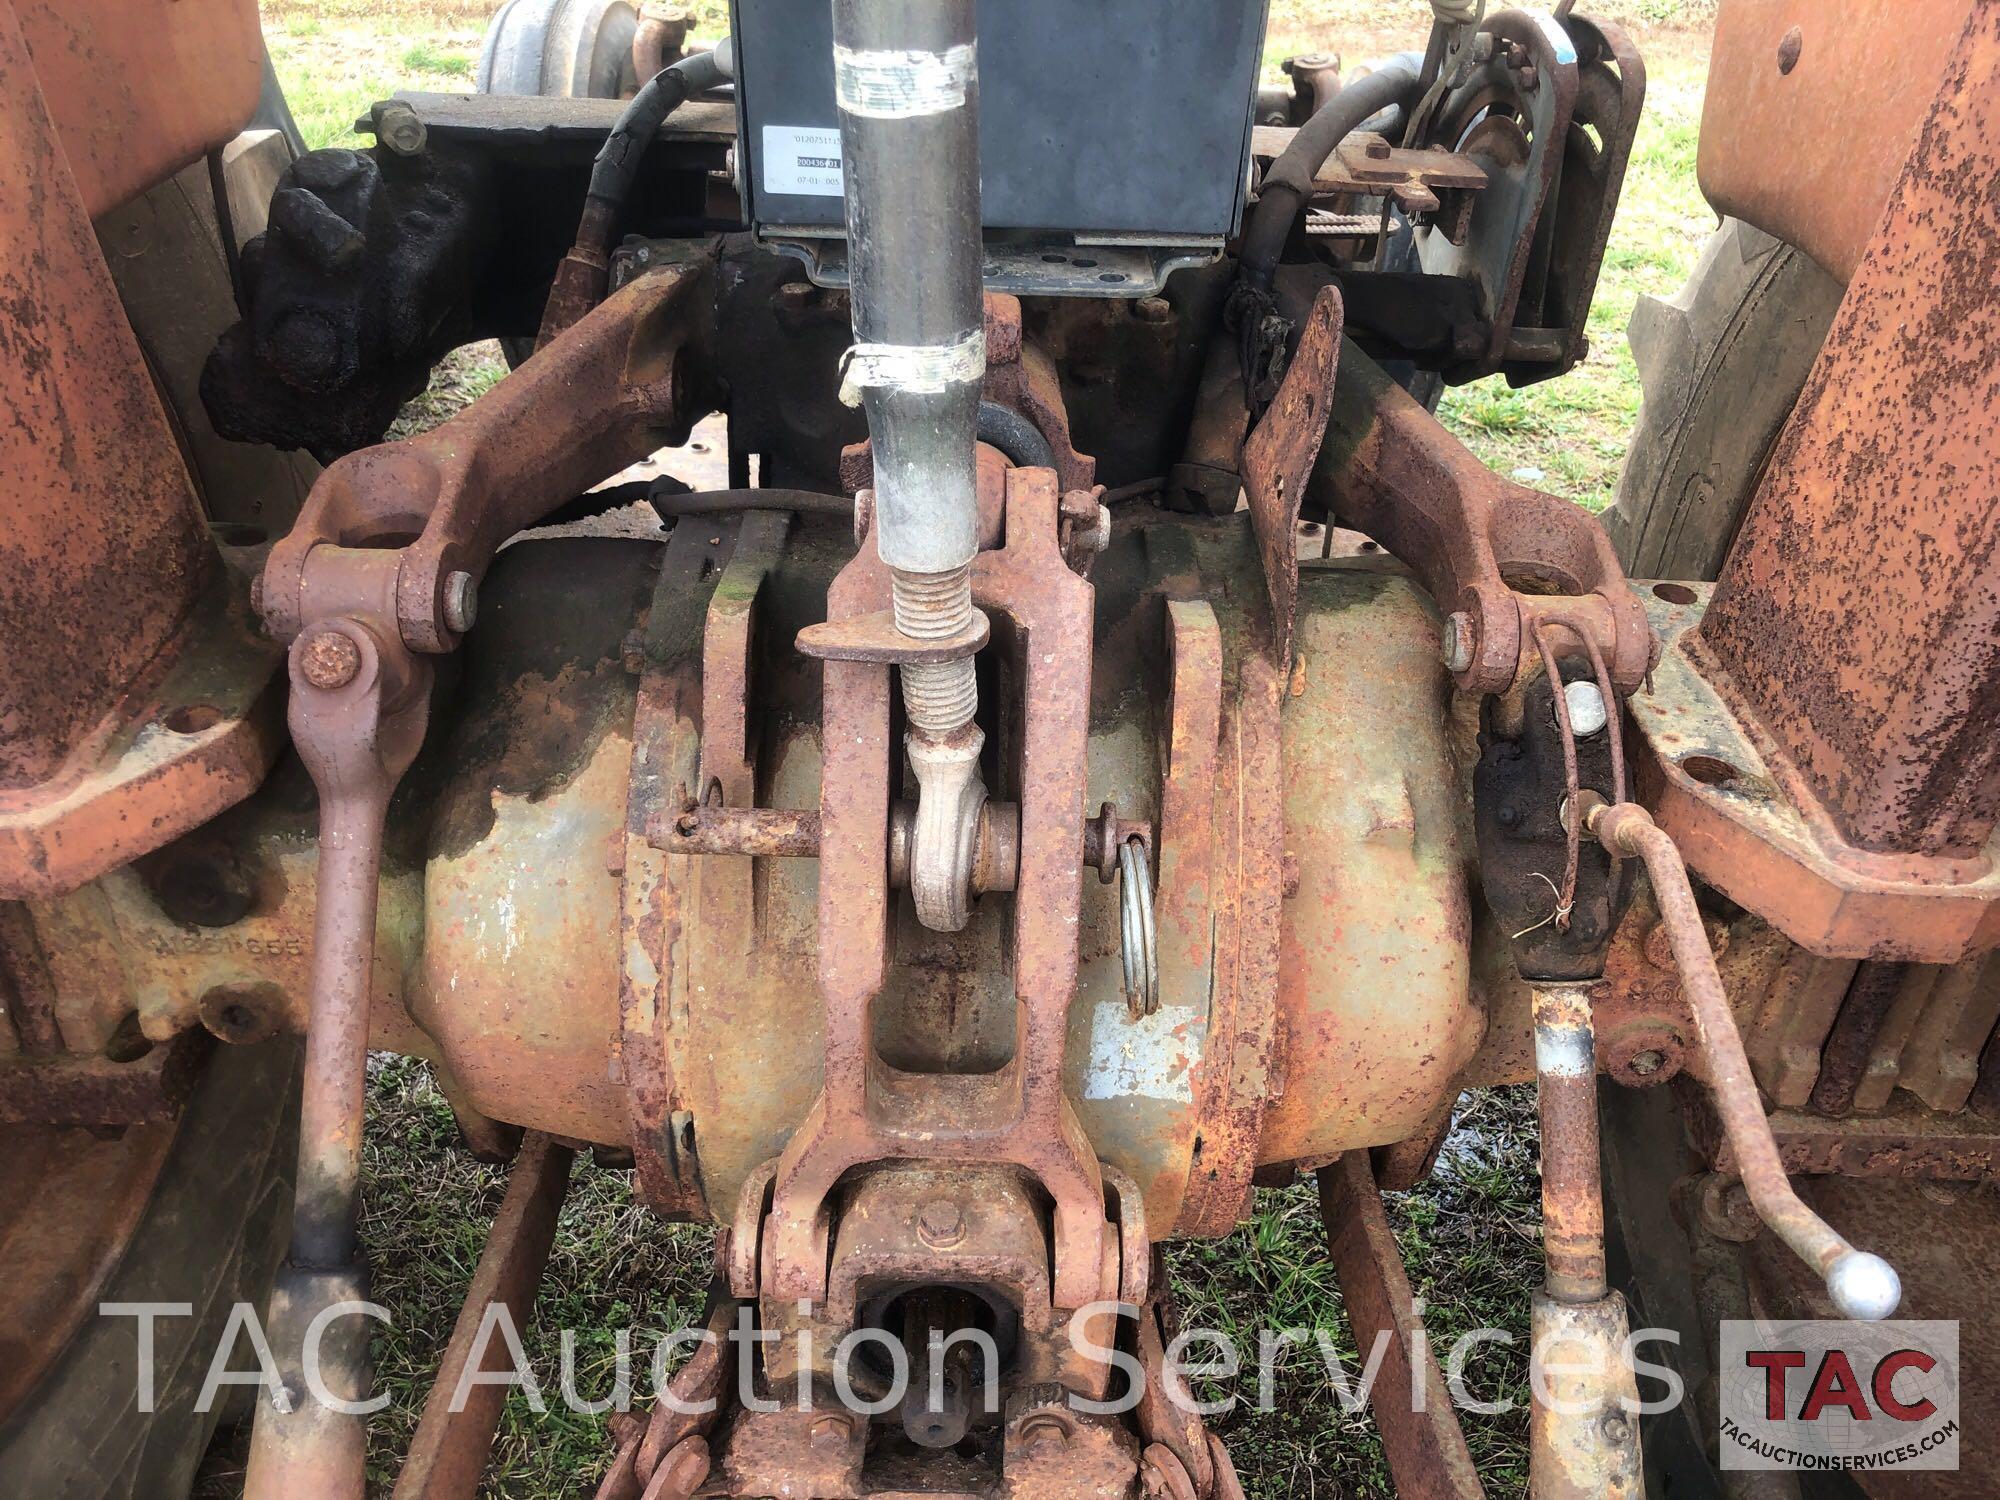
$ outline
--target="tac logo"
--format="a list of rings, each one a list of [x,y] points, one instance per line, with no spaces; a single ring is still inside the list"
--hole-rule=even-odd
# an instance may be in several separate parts
[[[1955,1470],[1958,1466],[1958,1323],[1916,1320],[1863,1323],[1840,1321],[1765,1322],[1723,1321],[1720,1342],[1720,1462],[1725,1470]]]

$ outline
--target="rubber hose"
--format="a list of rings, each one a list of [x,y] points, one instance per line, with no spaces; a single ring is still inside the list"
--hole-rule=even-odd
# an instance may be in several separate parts
[[[1056,467],[1052,445],[1029,420],[1011,408],[989,401],[981,401],[978,408],[977,438],[998,450],[1016,467]]]
[[[723,83],[727,77],[717,53],[710,51],[685,57],[651,78],[627,104],[594,161],[587,196],[615,214],[627,197],[642,161],[665,119],[686,99]]]
[[[1316,175],[1344,138],[1382,111],[1405,104],[1419,86],[1419,62],[1400,54],[1376,71],[1345,85],[1304,124],[1266,174],[1243,237],[1239,275],[1256,291],[1268,291],[1292,227],[1309,198]]]

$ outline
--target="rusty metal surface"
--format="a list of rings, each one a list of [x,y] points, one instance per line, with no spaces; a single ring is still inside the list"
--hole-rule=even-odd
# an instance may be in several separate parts
[[[1934,104],[1743,523],[1698,633],[1726,675],[1725,689],[1792,765],[1847,841],[1864,851],[1974,862],[1985,872],[2000,797],[2000,598],[1993,589],[1991,559],[2000,542],[2000,519],[1979,476],[1992,472],[2000,447],[1989,415],[2000,398],[2000,215],[1987,195],[1965,190],[2000,171],[2000,10],[1977,7],[1956,47]]]
[[[1573,504],[1498,478],[1457,441],[1415,400],[1349,341],[1342,353],[1329,424],[1311,480],[1314,504],[1340,522],[1365,533],[1413,570],[1443,611],[1462,618],[1469,637],[1466,665],[1454,675],[1461,690],[1478,695],[1503,691],[1540,662],[1532,630],[1560,621],[1573,628],[1550,632],[1560,656],[1581,653],[1578,635],[1598,645],[1618,689],[1628,692],[1642,681],[1653,659],[1654,643],[1644,608],[1631,589],[1597,520]]]
[[[258,104],[263,76],[263,46],[255,0],[21,0],[13,6],[49,98],[49,107],[87,212],[94,219],[227,142],[247,125]]]
[[[821,1094],[781,1157],[763,1237],[762,1294],[771,1303],[825,1296],[829,1193],[845,1170],[871,1160],[947,1156],[960,1161],[1010,1161],[1035,1174],[1055,1200],[1055,1301],[1073,1309],[1100,1295],[1107,1228],[1098,1162],[1063,1088],[1066,1019],[1077,970],[1078,837],[1083,815],[1090,661],[1084,654],[1042,650],[1044,642],[1084,639],[1089,630],[1092,590],[1062,564],[1058,547],[1056,477],[1047,470],[1012,470],[1007,477],[1007,546],[981,555],[974,564],[973,600],[1006,620],[1006,643],[1020,673],[1020,765],[1033,771],[1021,785],[1021,869],[1015,898],[1014,971],[1017,1019],[1014,1055],[998,1074],[920,1077],[884,1065],[877,1051],[870,1014],[887,969],[888,669],[858,662],[825,662],[819,987],[825,1006],[825,1072]],[[869,548],[836,579],[827,602],[831,620],[883,607],[888,575]],[[755,1224],[739,1224],[737,1234],[755,1238]]]
[[[1940,1114],[1905,1098],[1876,1115],[1829,1118],[1808,1109],[1776,1109],[1768,1119],[1785,1170],[1799,1177],[1836,1176],[1865,1179],[1915,1178],[1973,1182],[2000,1178],[2000,1127],[1988,1113]],[[1700,1106],[1686,1111],[1697,1146],[1718,1171],[1739,1171],[1738,1159],[1712,1109]]]
[[[1338,565],[1310,563],[1302,572],[1296,664],[1282,698],[1282,911],[1277,983],[1283,1093],[1269,1102],[1261,1130],[1260,1163],[1325,1161],[1342,1151],[1400,1141],[1420,1131],[1457,1094],[1457,1077],[1479,1044],[1486,1017],[1470,986],[1471,916],[1461,794],[1444,713],[1450,682],[1438,655],[1435,616],[1410,580]]]
[[[89,774],[98,754],[132,712],[127,696],[157,684],[171,646],[216,564],[178,448],[111,280],[12,8],[0,11],[0,128],[6,135],[4,199],[10,252],[0,278],[9,313],[11,352],[0,388],[0,463],[11,478],[4,525],[0,531],[0,679],[0,796],[18,813]],[[33,882],[34,839],[6,840],[5,888],[19,890]],[[249,790],[249,781],[209,812]]]
[[[430,709],[431,670],[393,638],[393,616],[372,622],[314,616],[292,645],[289,719],[296,748],[319,790],[321,864],[315,897],[310,1018],[300,1116],[299,1159],[289,1257],[273,1293],[269,1336],[281,1374],[302,1379],[307,1333],[322,1310],[365,1297],[365,1274],[355,1267],[370,1006],[385,823],[391,794],[422,744]],[[363,1491],[366,1429],[359,1408],[370,1382],[367,1332],[352,1317],[334,1320],[339,1333],[319,1343],[327,1387],[350,1403],[343,1411],[315,1400],[259,1405],[244,1485],[249,1500],[315,1493],[347,1500]],[[320,651],[319,661],[337,660],[339,671],[308,673],[316,639],[331,631],[355,647],[350,673],[345,653]]]
[[[1259,543],[1270,614],[1265,637],[1270,658],[1287,670],[1291,662],[1298,589],[1297,523],[1308,480],[1326,430],[1326,415],[1337,377],[1341,352],[1343,317],[1339,289],[1331,286],[1320,289],[1303,323],[1279,390],[1243,444],[1241,470],[1248,508]]]
[[[1544,983],[1535,985],[1533,998],[1542,1190],[1542,1235],[1546,1292],[1567,1303],[1594,1302],[1607,1290],[1594,1045],[1588,984]]]
[[[137,1056],[59,1054],[37,1058],[23,1057],[0,1061],[0,1122],[105,1127],[174,1120],[199,1078],[214,1042],[207,1032],[193,1029],[160,1046],[135,1038]]]
[[[448,592],[457,574],[477,582],[504,540],[617,470],[682,437],[700,411],[699,378],[690,361],[699,333],[693,316],[710,282],[708,253],[698,248],[689,260],[641,276],[587,315],[487,395],[427,434],[347,455],[320,476],[292,531],[274,546],[262,578],[260,608],[275,633],[288,640],[315,616],[387,604],[401,644],[421,652],[442,652],[458,644],[465,621],[454,627]],[[383,565],[368,553],[387,549],[394,574],[385,582],[364,575],[360,564]]]
[[[1590,832],[1612,851],[1644,861],[1690,1008],[1709,1092],[1735,1154],[1744,1184],[1765,1223],[1823,1277],[1853,1247],[1800,1200],[1779,1157],[1733,1013],[1716,968],[1705,928],[1678,849],[1641,806],[1628,803],[1597,809],[1590,817]]]
[[[1717,11],[1696,166],[1703,193],[1721,214],[1742,219],[1797,247],[1842,281],[1849,280],[1863,259],[1969,13],[1978,8],[1968,0],[1730,0]]]
[[[1534,1295],[1529,1333],[1536,1363],[1529,1428],[1530,1495],[1536,1500],[1643,1500],[1647,1494],[1640,1448],[1636,1370],[1628,1350],[1629,1319],[1623,1298],[1615,1290],[1589,1302],[1564,1302],[1545,1290]]]
[[[397,1478],[394,1494],[407,1500],[474,1500],[508,1390],[504,1384],[472,1385],[457,1399],[490,1307],[504,1308],[517,1329],[525,1323],[553,1243],[559,1211],[567,1194],[573,1150],[539,1133],[530,1133],[524,1140],[419,1421]],[[487,1337],[481,1370],[512,1368],[505,1341]]]
[[[120,1259],[149,1202],[176,1134],[172,1122],[132,1127],[114,1135],[80,1129],[0,1125],[0,1260],[9,1270],[0,1284],[0,1422],[32,1391],[98,1303],[101,1289]]]
[[[257,630],[242,576],[218,568],[155,671],[149,672],[94,741],[49,784],[12,792],[0,790],[0,900],[64,894],[186,833],[247,796],[261,782],[283,747],[280,650]]]
[[[1321,1211],[1344,1307],[1358,1348],[1372,1352],[1380,1343],[1385,1353],[1370,1395],[1386,1458],[1399,1494],[1410,1500],[1477,1500],[1485,1495],[1451,1403],[1445,1396],[1444,1378],[1423,1328],[1393,1230],[1389,1226],[1367,1153],[1356,1150],[1320,1170],[1318,1177]],[[1426,1398],[1420,1411],[1409,1397],[1420,1380]]]
[[[1717,686],[1723,671],[1696,628],[1710,607],[1711,584],[1643,584],[1639,590],[1664,645],[1650,684],[1629,698],[1630,717],[1643,745],[1638,780],[1645,799],[1703,881],[1753,909],[1809,952],[1830,957],[1949,963],[2000,944],[2000,872],[1969,862],[1874,854],[1851,845],[1776,747]],[[1759,656],[1752,675],[1764,674],[1773,658]]]

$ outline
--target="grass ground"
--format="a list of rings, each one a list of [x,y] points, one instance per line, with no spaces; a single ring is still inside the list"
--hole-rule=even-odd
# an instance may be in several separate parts
[[[1694,183],[1693,160],[1712,0],[1623,0],[1593,8],[1630,25],[1649,61],[1649,98],[1591,320],[1592,354],[1572,376],[1519,392],[1492,381],[1450,392],[1441,411],[1448,424],[1499,471],[1539,470],[1539,486],[1598,509],[1610,499],[1640,391],[1623,332],[1636,299],[1677,288],[1714,223]],[[371,1424],[371,1464],[386,1494],[505,1180],[459,1151],[449,1110],[421,1063],[381,1061],[372,1074],[365,1236],[378,1300],[394,1311],[395,1327],[376,1347],[378,1375],[393,1404]],[[1391,1201],[1391,1217],[1439,1347],[1470,1327],[1497,1326],[1524,1338],[1529,1293],[1538,1278],[1538,1189],[1532,1095],[1518,1089],[1467,1096],[1434,1180]],[[526,1347],[545,1389],[556,1392],[560,1327],[578,1329],[578,1387],[585,1397],[607,1394],[614,1327],[676,1328],[698,1313],[707,1271],[708,1234],[660,1224],[632,1203],[627,1176],[581,1163]],[[348,142],[353,119],[396,87],[467,88],[491,0],[264,0],[273,57],[301,126],[314,146]],[[1335,1332],[1350,1370],[1355,1362],[1309,1188],[1260,1192],[1252,1221],[1225,1240],[1174,1247],[1168,1261],[1187,1325],[1239,1330],[1321,1327]],[[1389,1485],[1370,1418],[1344,1409],[1326,1373],[1301,1350],[1280,1369],[1275,1410],[1219,1418],[1252,1497],[1387,1495]],[[540,1417],[517,1396],[509,1405],[486,1493],[527,1500],[590,1495],[606,1454],[601,1419],[573,1417],[558,1400]],[[1363,58],[1418,43],[1426,17],[1417,0],[1273,0],[1268,67],[1295,53],[1325,49]],[[1465,1420],[1489,1495],[1525,1492],[1525,1358],[1493,1355],[1472,1382],[1481,1396],[1512,1396],[1514,1411]],[[422,415],[434,417],[483,391],[501,372],[492,353],[472,353],[441,369]],[[211,1466],[203,1493],[226,1496],[240,1481],[237,1450],[224,1447]],[[698,36],[715,33],[724,5],[697,0]]]

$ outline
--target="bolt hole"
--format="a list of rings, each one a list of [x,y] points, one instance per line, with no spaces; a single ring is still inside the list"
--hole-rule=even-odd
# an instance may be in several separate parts
[[[1678,605],[1691,605],[1697,602],[1699,596],[1693,589],[1683,584],[1675,583],[1661,583],[1654,586],[1653,592],[1656,597],[1666,602]]]
[[[163,722],[168,731],[180,735],[195,735],[213,728],[223,720],[224,715],[219,707],[204,702],[180,707],[166,715]]]
[[[1704,785],[1726,787],[1738,781],[1742,774],[1736,766],[1721,757],[1703,754],[1690,754],[1680,758],[1677,763],[1682,770],[1694,780]]]
[[[1094,258],[1077,257],[1072,264],[1081,269],[1090,269],[1094,268],[1099,264]]]
[[[112,1061],[121,1064],[130,1064],[142,1059],[153,1050],[154,1044],[143,1032],[137,1012],[131,1012],[124,1017],[105,1044],[104,1055]]]
[[[1125,273],[1110,271],[1100,273],[1097,279],[1102,283],[1113,284],[1124,283],[1127,279]]]
[[[1040,258],[1044,263],[1053,264],[1063,264],[1067,263],[1067,257],[1059,253],[1050,252],[1043,254]]]

